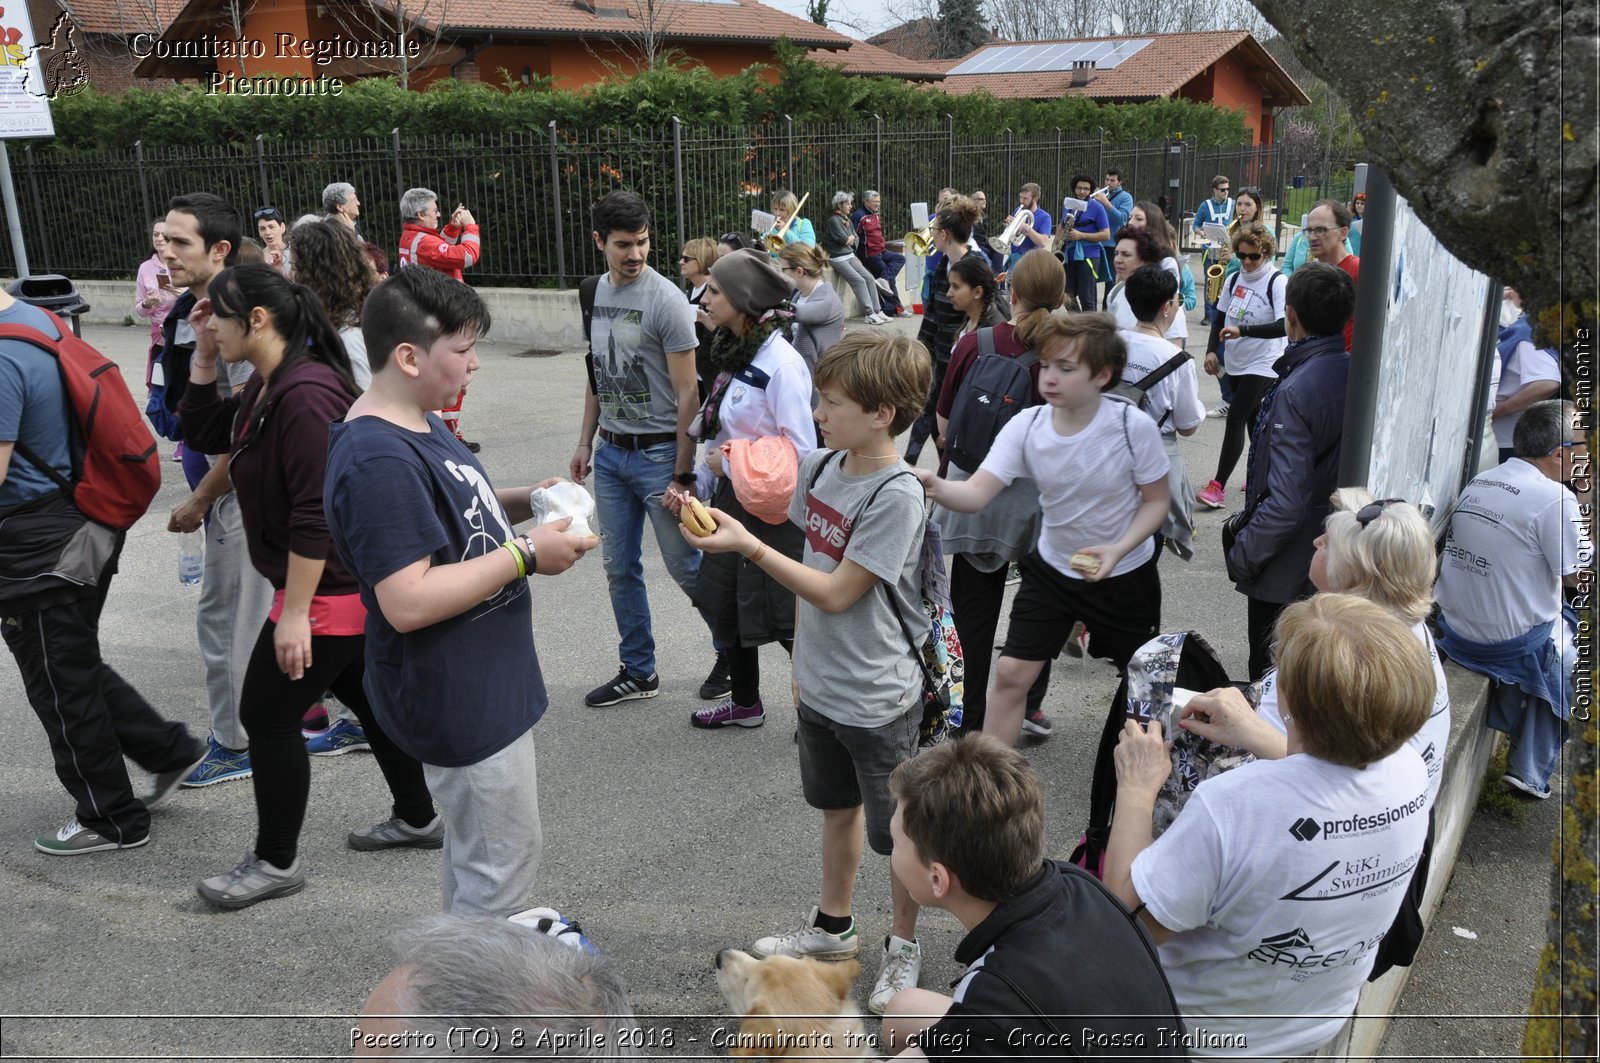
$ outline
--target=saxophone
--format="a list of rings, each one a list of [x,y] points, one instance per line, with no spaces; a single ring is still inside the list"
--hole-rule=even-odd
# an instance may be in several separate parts
[[[1214,263],[1206,270],[1206,283],[1207,303],[1216,304],[1220,298],[1223,289],[1226,270],[1222,263]]]

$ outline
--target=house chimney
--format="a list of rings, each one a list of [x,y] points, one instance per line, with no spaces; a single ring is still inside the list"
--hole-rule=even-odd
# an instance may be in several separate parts
[[[1093,77],[1094,71],[1092,67],[1076,66],[1071,71],[1070,85],[1075,88],[1087,86]]]

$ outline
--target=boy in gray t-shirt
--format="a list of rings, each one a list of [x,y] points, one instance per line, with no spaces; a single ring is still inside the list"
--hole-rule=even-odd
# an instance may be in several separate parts
[[[860,944],[851,909],[863,829],[873,850],[887,857],[892,852],[890,776],[896,766],[916,754],[922,710],[913,638],[928,628],[919,603],[918,570],[926,521],[921,487],[900,460],[893,441],[919,415],[930,386],[931,360],[925,348],[905,336],[850,334],[818,359],[814,379],[821,398],[815,414],[827,450],[815,451],[801,465],[789,515],[807,534],[803,564],[767,548],[722,511],[711,510],[718,527],[710,537],[684,536],[703,551],[738,551],[800,599],[793,655],[801,779],[806,801],[823,813],[822,886],[819,904],[796,930],[755,940],[752,953],[837,960],[856,956]],[[922,953],[914,935],[918,906],[891,870],[892,932],[884,941],[883,964],[867,1006],[880,1015],[894,993],[917,986]]]

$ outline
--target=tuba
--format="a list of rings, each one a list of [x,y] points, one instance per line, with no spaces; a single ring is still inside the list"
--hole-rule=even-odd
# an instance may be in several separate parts
[[[776,255],[782,251],[785,245],[785,237],[788,230],[795,222],[804,206],[809,195],[808,191],[798,202],[795,209],[781,227],[763,237],[763,245],[771,254]]]
[[[910,231],[904,234],[903,240],[908,254],[918,257],[926,258],[932,250],[931,225],[916,230]]]
[[[1207,268],[1206,274],[1207,281],[1206,288],[1206,302],[1213,304],[1217,303],[1222,292],[1226,268],[1222,263],[1216,263]]]

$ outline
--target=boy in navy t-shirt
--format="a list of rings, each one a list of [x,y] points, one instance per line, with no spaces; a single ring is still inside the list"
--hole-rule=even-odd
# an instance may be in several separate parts
[[[489,312],[473,289],[424,267],[406,267],[372,291],[363,309],[362,328],[373,370],[372,386],[331,430],[324,502],[333,541],[350,571],[358,577],[367,614],[367,688],[375,713],[398,746],[421,762],[446,826],[441,884],[446,911],[508,915],[527,907],[541,848],[532,729],[548,703],[534,644],[528,576],[563,572],[598,541],[566,533],[567,520],[515,534],[512,522],[531,519],[530,487],[495,490],[477,459],[434,414],[465,387],[479,366],[474,344],[490,325]]]

